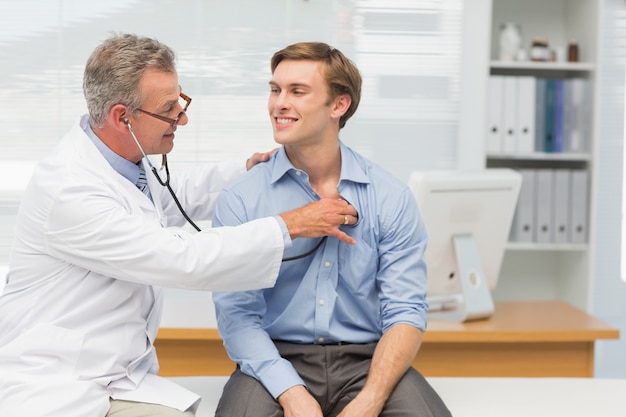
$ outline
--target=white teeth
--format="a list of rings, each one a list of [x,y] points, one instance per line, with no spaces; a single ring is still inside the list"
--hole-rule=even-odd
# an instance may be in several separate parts
[[[287,124],[292,122],[292,119],[280,118],[278,118],[276,119],[278,124]]]

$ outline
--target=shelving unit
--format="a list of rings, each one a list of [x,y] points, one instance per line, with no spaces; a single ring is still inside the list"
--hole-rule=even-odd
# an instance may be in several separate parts
[[[523,2],[515,0],[492,0],[491,60],[489,65],[490,75],[513,76],[531,76],[539,78],[584,79],[589,81],[594,99],[594,84],[597,67],[598,20],[599,0],[527,0]],[[593,203],[588,210],[588,226],[587,243],[556,243],[510,242],[505,255],[498,285],[494,294],[496,300],[560,299],[585,310],[589,310],[592,284],[593,232],[592,215]],[[589,196],[593,196],[594,160],[594,147],[597,135],[597,128],[594,123],[596,106],[592,104],[590,117],[591,127],[589,136],[584,138],[588,146],[584,151],[573,153],[530,152],[512,153],[486,152],[486,167],[537,168],[556,168],[586,170],[589,176]],[[579,62],[498,61],[498,41],[500,24],[512,22],[519,24],[522,34],[522,47],[528,52],[533,38],[540,37],[548,40],[549,46],[553,48],[567,48],[568,41],[575,39],[579,46]]]

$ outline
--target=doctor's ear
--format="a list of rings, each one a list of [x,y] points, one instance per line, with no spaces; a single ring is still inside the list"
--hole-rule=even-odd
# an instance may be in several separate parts
[[[129,108],[123,104],[116,104],[109,110],[108,115],[111,121],[117,124],[122,124],[125,126],[119,126],[123,128],[130,124],[130,117],[132,114],[129,110]]]

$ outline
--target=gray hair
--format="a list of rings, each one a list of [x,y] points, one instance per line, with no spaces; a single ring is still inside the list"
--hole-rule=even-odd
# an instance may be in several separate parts
[[[125,104],[132,113],[143,103],[143,99],[140,87],[140,79],[147,69],[154,69],[165,72],[175,72],[175,55],[172,49],[156,40],[131,34],[122,34],[112,36],[99,45],[92,53],[87,62],[84,74],[83,85],[83,90],[90,116],[90,124],[95,127],[102,127],[110,109],[117,104]]]

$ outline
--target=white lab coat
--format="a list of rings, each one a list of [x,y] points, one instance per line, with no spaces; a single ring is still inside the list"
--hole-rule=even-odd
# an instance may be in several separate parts
[[[155,205],[131,183],[113,170],[84,132],[87,120],[84,116],[64,138],[51,156],[38,165],[24,195],[18,216],[15,242],[4,292],[0,299],[0,416],[103,417],[109,409],[109,397],[162,404],[184,410],[197,405],[198,396],[157,375],[158,364],[153,345],[162,312],[161,286],[207,290],[239,290],[272,286],[277,276],[284,247],[283,231],[275,218],[260,219],[235,228],[208,229],[198,233],[170,226],[182,226],[184,222],[166,189],[160,186],[146,168]],[[172,186],[192,218],[209,219],[212,214],[215,198],[223,186],[243,171],[243,166],[220,164],[205,167],[192,175],[172,177]]]

